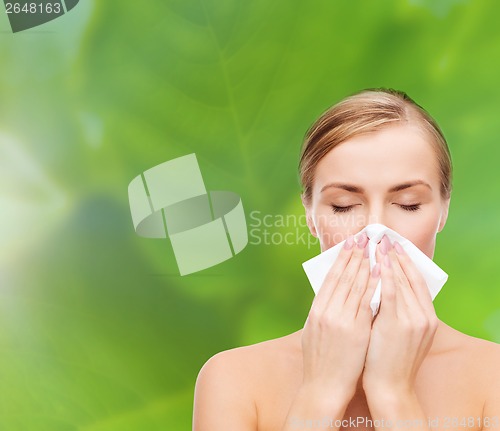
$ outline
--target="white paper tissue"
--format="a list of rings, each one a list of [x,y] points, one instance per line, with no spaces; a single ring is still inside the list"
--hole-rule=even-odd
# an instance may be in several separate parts
[[[410,241],[384,225],[380,224],[370,224],[355,235],[356,240],[361,233],[365,231],[369,239],[369,249],[370,269],[376,264],[375,252],[377,244],[382,238],[384,234],[393,242],[398,241],[420,271],[424,277],[433,301],[447,280],[449,276],[416,246]],[[314,291],[317,294],[329,270],[335,261],[339,253],[345,242],[345,240],[340,243],[303,263],[302,265]],[[380,305],[381,289],[381,281],[379,281],[371,301],[370,305],[374,317],[377,313]]]

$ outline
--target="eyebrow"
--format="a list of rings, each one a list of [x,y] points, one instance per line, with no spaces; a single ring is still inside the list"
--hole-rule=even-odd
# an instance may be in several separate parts
[[[362,187],[351,184],[335,182],[334,183],[330,183],[326,185],[321,189],[320,193],[329,188],[339,188],[350,192],[362,194],[366,191]],[[419,185],[423,185],[427,187],[432,191],[432,187],[426,182],[422,180],[413,180],[393,186],[388,191],[389,193],[393,193],[412,187]]]

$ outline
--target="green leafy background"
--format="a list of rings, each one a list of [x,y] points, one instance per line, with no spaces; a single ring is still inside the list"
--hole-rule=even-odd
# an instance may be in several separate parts
[[[195,377],[205,361],[216,352],[288,334],[302,328],[313,294],[300,264],[320,251],[317,244],[304,242],[307,232],[303,225],[266,227],[268,235],[296,235],[294,244],[264,244],[264,231],[252,230],[251,243],[235,258],[196,274],[180,278],[169,241],[143,239],[134,234],[128,206],[127,185],[137,174],[166,160],[196,152],[208,189],[236,191],[242,198],[250,229],[265,215],[302,215],[297,170],[299,148],[306,129],[323,110],[344,96],[365,87],[387,86],[405,90],[436,117],[449,140],[455,171],[451,213],[445,230],[439,235],[435,261],[449,273],[449,280],[435,302],[439,317],[454,328],[474,336],[500,342],[500,284],[498,266],[500,204],[498,190],[500,90],[498,79],[500,60],[499,3],[494,1],[427,0],[283,1],[193,0],[83,1],[64,17],[28,31],[13,34],[2,11],[0,28],[0,430],[67,431],[190,430]]]

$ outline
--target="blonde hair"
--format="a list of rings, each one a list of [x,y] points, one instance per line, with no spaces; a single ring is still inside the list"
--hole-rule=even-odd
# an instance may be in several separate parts
[[[303,200],[307,205],[311,200],[315,169],[320,160],[331,150],[343,142],[360,134],[376,131],[387,125],[399,122],[413,123],[418,126],[428,135],[436,153],[441,183],[441,195],[443,199],[447,199],[451,196],[452,186],[452,164],[450,152],[444,135],[436,122],[429,113],[414,101],[404,92],[392,89],[379,88],[363,90],[344,99],[330,108],[320,116],[308,130],[302,147],[299,165],[299,174],[303,189]]]

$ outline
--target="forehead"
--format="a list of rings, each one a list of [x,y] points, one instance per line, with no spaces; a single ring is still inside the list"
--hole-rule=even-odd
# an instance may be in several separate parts
[[[321,159],[316,168],[314,186],[320,188],[325,184],[333,180],[340,180],[354,183],[364,186],[368,189],[376,186],[387,187],[406,180],[422,179],[428,182],[433,186],[439,184],[439,176],[437,156],[430,140],[422,130],[414,125],[389,125],[378,131],[356,136],[340,144],[334,148]]]

